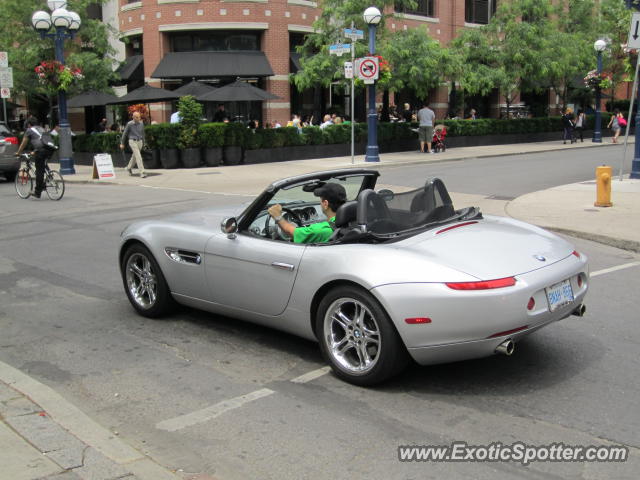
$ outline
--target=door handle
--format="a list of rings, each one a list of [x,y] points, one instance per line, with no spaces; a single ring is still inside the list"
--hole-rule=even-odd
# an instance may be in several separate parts
[[[285,270],[292,271],[294,270],[294,265],[278,262],[274,262],[270,265],[276,268]]]

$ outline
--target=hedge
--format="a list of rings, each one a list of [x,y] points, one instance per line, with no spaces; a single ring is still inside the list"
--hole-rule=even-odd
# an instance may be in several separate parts
[[[300,133],[295,127],[286,127],[275,129],[250,129],[239,123],[208,123],[200,125],[197,134],[200,146],[206,148],[229,146],[239,146],[249,150],[304,145],[339,144],[349,143],[351,139],[351,128],[349,124],[332,125],[322,129],[316,126],[304,127]],[[449,136],[491,135],[532,133],[562,131],[562,121],[560,116],[505,120],[501,119],[443,120]],[[100,134],[78,135],[73,139],[73,147],[75,151],[114,153],[118,151],[121,133],[101,133]],[[149,148],[156,149],[177,148],[181,124],[164,123],[145,126],[146,143]],[[382,145],[403,139],[416,139],[417,123],[378,123],[378,143]],[[367,141],[367,124],[358,122],[355,126],[355,142],[362,143]],[[602,124],[603,130],[609,122],[610,114],[602,112]],[[592,129],[594,125],[594,115],[588,115],[586,129]]]

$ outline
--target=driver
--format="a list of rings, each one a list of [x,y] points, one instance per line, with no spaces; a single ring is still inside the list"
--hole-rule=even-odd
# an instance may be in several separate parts
[[[314,195],[321,198],[320,204],[323,214],[327,217],[328,221],[319,222],[306,226],[297,227],[296,225],[285,220],[282,215],[282,207],[279,203],[268,208],[268,212],[278,226],[297,243],[320,243],[327,242],[331,236],[334,230],[334,222],[337,209],[346,202],[347,195],[343,186],[335,183],[326,183],[326,184],[314,190]]]

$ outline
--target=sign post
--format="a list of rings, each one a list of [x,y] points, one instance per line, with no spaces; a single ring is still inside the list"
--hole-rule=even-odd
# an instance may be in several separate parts
[[[360,39],[364,39],[364,32],[361,30],[357,30],[354,28],[354,24],[352,21],[350,29],[344,29],[344,35],[351,40],[350,48],[351,54],[351,62],[345,62],[345,78],[350,79],[351,81],[350,109],[351,127],[351,163],[355,164],[355,118],[354,114],[355,104],[354,72],[355,58],[355,42]]]
[[[626,157],[627,146],[633,108],[637,94],[638,80],[638,76],[640,64],[640,56],[639,54],[636,64],[635,74],[625,135],[625,143],[623,156],[620,167],[619,174],[620,182],[623,178],[623,168]],[[640,111],[636,110],[635,133],[636,142],[634,150],[634,157],[632,161],[632,166],[629,178],[636,179],[640,178],[640,145],[638,144],[640,141]],[[635,12],[632,16],[627,46],[632,49],[640,50],[640,12]]]
[[[92,179],[113,179],[116,177],[112,159],[111,155],[106,153],[95,155],[93,161],[93,166]]]
[[[13,76],[12,69],[8,65],[8,54],[5,50],[0,53],[0,87],[2,90],[3,114],[3,119],[8,128],[7,110],[6,105],[6,99],[10,97],[10,89],[13,88]]]

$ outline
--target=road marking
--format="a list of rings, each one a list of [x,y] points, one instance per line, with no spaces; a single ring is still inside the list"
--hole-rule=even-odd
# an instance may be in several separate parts
[[[155,427],[159,429],[173,432],[183,428],[205,422],[215,418],[230,410],[242,407],[243,405],[275,393],[273,390],[264,388],[259,390],[227,400],[218,403],[200,410],[196,411],[177,417],[159,422]]]
[[[145,185],[138,185],[143,188],[158,189],[163,189],[177,191],[193,193],[197,193],[210,194],[224,196],[230,196],[253,197],[257,196],[254,194],[238,193],[222,192],[215,192],[198,190],[173,187],[168,187]],[[124,183],[120,185],[125,185]]]
[[[629,263],[620,265],[604,269],[595,272],[591,272],[590,277],[595,277],[600,275],[609,273],[624,269],[631,268],[636,266],[640,266],[640,262],[631,262]]]
[[[324,375],[332,369],[328,366],[326,366],[309,372],[298,377],[291,379],[290,382],[294,383],[303,384],[311,381]]]

